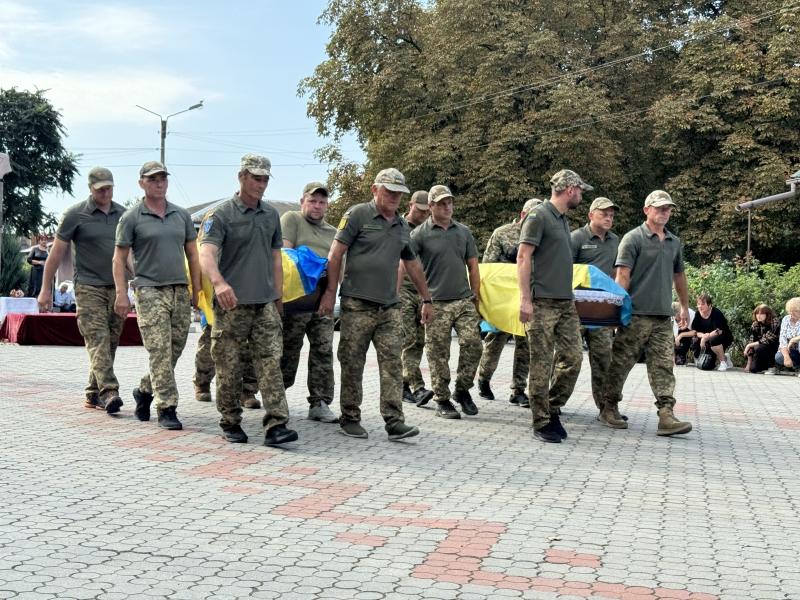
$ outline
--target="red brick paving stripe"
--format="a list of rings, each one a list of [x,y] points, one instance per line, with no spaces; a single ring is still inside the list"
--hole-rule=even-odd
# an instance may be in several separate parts
[[[315,475],[320,469],[312,467],[288,466],[281,469],[280,471],[285,473],[289,473],[301,475]]]
[[[782,430],[800,430],[800,420],[789,418],[773,418],[773,421],[778,428]]]
[[[247,495],[253,495],[262,493],[266,490],[259,488],[243,486],[229,486],[221,489],[222,491],[230,493],[240,494]]]

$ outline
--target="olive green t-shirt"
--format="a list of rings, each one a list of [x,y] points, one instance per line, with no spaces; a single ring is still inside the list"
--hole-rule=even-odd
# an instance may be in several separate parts
[[[323,220],[319,225],[309,222],[303,215],[301,211],[290,211],[283,214],[280,218],[283,239],[289,240],[294,247],[307,246],[320,256],[326,258],[328,254],[336,233],[336,228]]]
[[[56,237],[64,242],[71,243],[74,249],[75,283],[96,286],[113,286],[112,261],[115,245],[115,236],[118,223],[125,210],[123,206],[112,201],[107,214],[100,210],[90,195],[87,200],[71,206],[64,213],[56,231]]]
[[[671,305],[672,297],[673,275],[684,272],[681,243],[679,238],[665,229],[665,238],[663,243],[656,233],[652,232],[645,223],[625,234],[620,244],[615,265],[631,268],[629,291],[632,300],[633,314],[640,315],[668,317],[672,315]]]
[[[398,302],[397,289],[397,272],[400,260],[412,260],[416,257],[410,246],[410,228],[404,218],[397,213],[392,222],[387,221],[378,211],[375,200],[348,208],[340,223],[334,239],[348,246],[344,274],[340,292],[340,296],[357,298],[388,306]]]
[[[570,233],[567,218],[556,209],[550,201],[546,201],[528,214],[523,223],[520,234],[520,243],[536,246],[532,259],[532,270],[531,285],[533,298],[564,299],[573,299],[572,280],[572,253]]]
[[[588,224],[571,232],[571,241],[574,264],[587,264],[596,266],[609,276],[613,274],[619,243],[619,237],[611,231],[606,232],[604,240],[595,234]]]
[[[135,282],[136,287],[151,287],[187,284],[184,245],[196,239],[197,235],[189,213],[185,209],[167,201],[164,219],[148,209],[142,199],[124,213],[119,221],[116,234],[116,246],[132,248],[134,254]]]
[[[403,280],[401,283],[401,288],[404,292],[408,292],[417,296],[418,292],[416,287],[407,273],[403,276]],[[418,225],[413,224],[407,220],[406,220],[412,233]]]
[[[279,215],[275,208],[261,200],[255,208],[246,207],[237,194],[205,215],[201,228],[202,234],[201,245],[210,244],[219,247],[218,267],[221,275],[233,289],[240,304],[257,304],[273,302],[281,297],[282,291],[275,288],[272,250],[282,248],[282,233]]]
[[[411,247],[423,265],[429,290],[434,301],[446,301],[469,298],[472,294],[465,266],[468,259],[477,258],[477,246],[469,228],[456,221],[452,221],[447,229],[435,224],[430,217],[411,232]]]

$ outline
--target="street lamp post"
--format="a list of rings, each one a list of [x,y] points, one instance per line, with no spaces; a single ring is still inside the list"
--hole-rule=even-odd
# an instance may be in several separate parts
[[[160,162],[165,165],[165,145],[167,130],[167,122],[169,118],[193,110],[198,109],[203,107],[203,100],[183,110],[171,114],[164,117],[160,114],[156,112],[137,104],[135,106],[160,118]]]

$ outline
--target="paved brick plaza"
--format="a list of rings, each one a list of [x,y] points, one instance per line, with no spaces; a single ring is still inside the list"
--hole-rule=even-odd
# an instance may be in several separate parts
[[[365,383],[367,440],[348,439],[338,433],[338,426],[307,422],[303,387],[289,390],[289,402],[300,441],[285,451],[260,446],[260,411],[247,411],[244,425],[252,443],[230,446],[219,437],[215,407],[193,401],[191,379],[197,333],[193,333],[178,369],[183,432],[167,432],[133,418],[130,391],[147,365],[143,348],[121,347],[117,361],[125,405],[119,418],[81,408],[87,358],[83,348],[0,346],[0,400],[2,427],[0,478],[0,598],[175,598],[523,598],[714,599],[800,599],[800,379],[678,369],[677,415],[694,421],[693,433],[671,439],[655,437],[656,418],[643,365],[636,366],[625,390],[624,412],[630,416],[631,430],[613,431],[599,425],[589,393],[588,360],[564,420],[571,437],[562,445],[546,445],[531,439],[529,412],[506,403],[512,347],[507,348],[493,385],[499,401],[478,400],[480,416],[454,421],[434,418],[433,411],[407,407],[407,421],[420,426],[422,435],[406,443],[388,443],[377,410],[377,366],[372,358]]]

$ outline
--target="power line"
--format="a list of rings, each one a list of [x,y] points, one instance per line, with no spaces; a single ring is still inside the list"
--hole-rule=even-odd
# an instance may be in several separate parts
[[[528,134],[500,140],[496,140],[482,144],[469,146],[459,146],[463,149],[476,149],[513,142],[517,142],[536,137],[542,137],[549,134],[578,129],[606,121],[620,118],[637,116],[656,110],[654,105],[647,108],[628,111],[621,111],[601,116],[566,126]],[[695,97],[679,98],[672,101],[679,104],[699,101],[724,94],[728,94],[783,81],[783,77],[761,82]],[[434,143],[432,147],[439,145]]]
[[[625,63],[694,42],[745,24],[753,24],[779,14],[792,12],[798,8],[800,3],[789,7],[766,12],[751,18],[739,19],[728,25],[685,39],[673,40],[666,45],[610,61],[593,67],[589,67],[561,75],[553,76],[532,84],[510,88],[482,96],[466,102],[447,105],[420,115],[415,115],[399,119],[395,122],[416,120],[446,112],[450,112],[485,102],[491,100],[523,92],[544,88],[561,81],[578,77]]]

